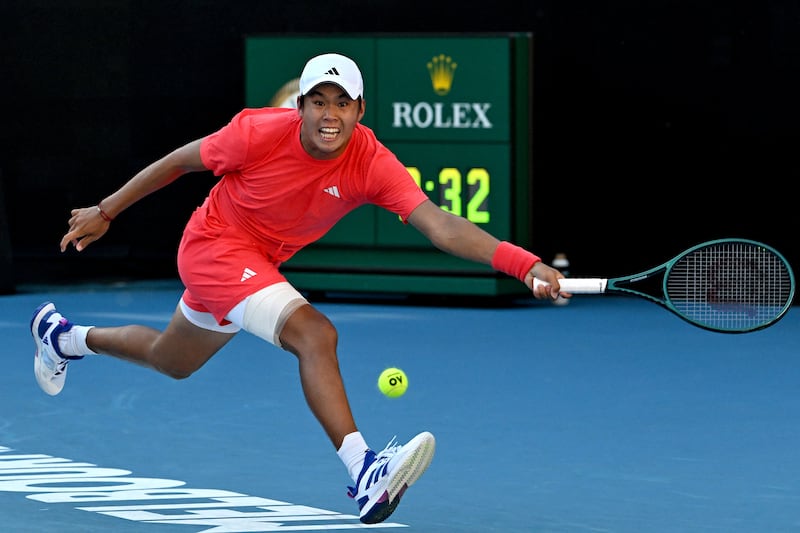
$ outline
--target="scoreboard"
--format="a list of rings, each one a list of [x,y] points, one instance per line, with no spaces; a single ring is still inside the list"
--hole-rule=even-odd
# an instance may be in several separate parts
[[[442,209],[466,218],[497,237],[530,248],[531,220],[532,35],[527,33],[504,34],[324,36],[313,35],[251,36],[245,39],[246,107],[294,106],[299,74],[307,60],[320,53],[337,52],[353,58],[363,72],[366,112],[362,123],[374,130],[379,140],[395,153],[430,199]],[[403,224],[397,216],[375,206],[362,206],[345,217],[320,241],[304,249],[282,266],[282,271],[298,289],[313,291],[341,291],[495,296],[523,294],[529,292],[519,281],[494,271],[491,267],[452,257],[438,250],[412,226]]]

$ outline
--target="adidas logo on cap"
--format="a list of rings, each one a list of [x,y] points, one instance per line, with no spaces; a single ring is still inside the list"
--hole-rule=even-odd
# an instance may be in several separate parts
[[[363,79],[360,71],[354,60],[339,54],[332,53],[316,56],[307,62],[301,74],[299,84],[300,94],[305,95],[319,84],[326,83],[332,83],[342,88],[351,99],[355,100],[363,95]]]

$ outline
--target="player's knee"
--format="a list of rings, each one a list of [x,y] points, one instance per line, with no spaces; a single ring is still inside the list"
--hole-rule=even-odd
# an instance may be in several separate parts
[[[167,376],[173,379],[177,380],[181,380],[189,378],[192,374],[192,372],[187,372],[171,370],[164,372]]]
[[[157,367],[159,371],[166,376],[176,380],[181,380],[189,378],[198,368],[193,366],[191,367],[179,364],[178,365],[172,364],[166,365],[162,364]]]
[[[206,354],[196,350],[191,350],[184,346],[178,349],[169,349],[163,346],[156,344],[151,350],[148,359],[152,366],[161,373],[173,379],[182,380],[189,377],[202,366],[210,358],[213,353]]]
[[[281,334],[281,341],[284,348],[298,356],[311,355],[319,356],[329,354],[335,358],[336,349],[338,342],[338,333],[335,327],[326,316],[308,307],[301,320],[295,320],[302,317],[293,317],[293,320],[288,321]]]
[[[310,329],[308,336],[310,343],[320,351],[324,352],[329,350],[334,351],[338,343],[338,332],[333,324],[325,317],[320,315],[322,319],[316,322]]]

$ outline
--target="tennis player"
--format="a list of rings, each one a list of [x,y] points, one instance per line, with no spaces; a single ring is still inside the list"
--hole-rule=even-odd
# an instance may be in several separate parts
[[[301,74],[296,109],[276,108],[244,109],[218,131],[183,145],[145,168],[96,205],[71,210],[69,229],[60,242],[62,253],[70,245],[80,252],[107,232],[113,219],[134,203],[188,173],[208,170],[221,177],[187,223],[178,251],[179,274],[185,288],[170,323],[163,332],[140,325],[97,327],[72,324],[47,301],[35,311],[30,325],[36,346],[34,367],[37,382],[46,393],[56,396],[64,386],[68,363],[93,354],[106,354],[143,365],[176,379],[186,378],[199,369],[242,329],[297,356],[305,400],[336,449],[354,483],[348,492],[358,503],[362,523],[380,523],[392,514],[405,490],[421,476],[432,460],[436,441],[430,432],[421,432],[403,446],[393,442],[377,454],[366,443],[353,418],[337,362],[337,329],[280,273],[280,266],[299,250],[323,236],[344,215],[363,204],[375,204],[395,214],[425,235],[436,247],[449,254],[490,265],[528,285],[537,299],[557,298],[561,272],[542,263],[536,255],[508,242],[502,242],[462,217],[449,214],[431,202],[394,155],[360,122],[365,112],[362,75],[353,60],[338,54],[325,54],[309,59]],[[551,285],[533,287],[534,276]]]

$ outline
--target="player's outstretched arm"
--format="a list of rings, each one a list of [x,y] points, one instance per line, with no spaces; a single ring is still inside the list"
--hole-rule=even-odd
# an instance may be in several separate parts
[[[147,166],[139,172],[119,189],[94,206],[72,209],[69,221],[69,231],[62,237],[60,248],[63,253],[71,243],[78,252],[84,250],[88,245],[102,237],[108,230],[111,222],[117,215],[142,198],[170,183],[185,173],[196,171],[206,170],[200,156],[200,138],[179,148]]]
[[[534,296],[541,299],[545,298],[556,299],[559,294],[558,280],[564,277],[558,270],[543,263],[531,254],[509,243],[504,243],[466,219],[444,211],[428,199],[410,214],[408,221],[431,241],[433,245],[445,252],[462,258],[489,265],[517,278],[531,288]],[[548,284],[534,287],[534,276]]]

